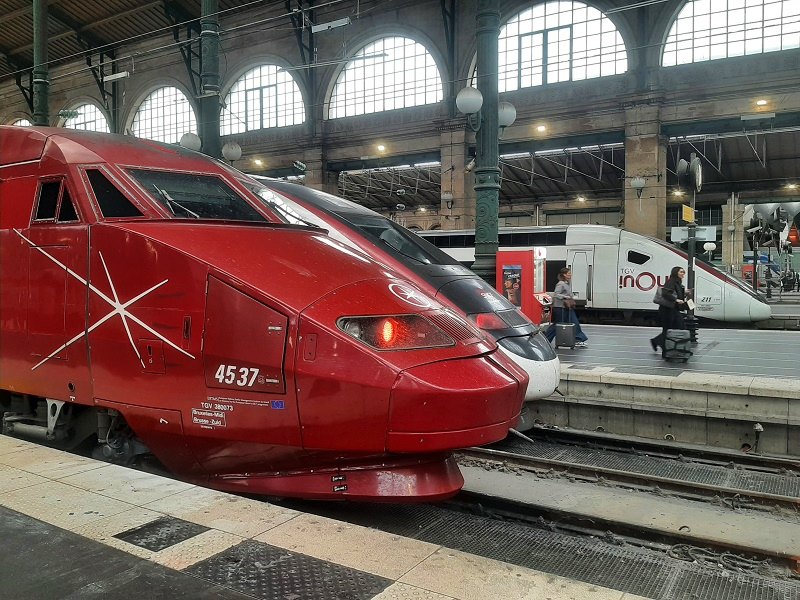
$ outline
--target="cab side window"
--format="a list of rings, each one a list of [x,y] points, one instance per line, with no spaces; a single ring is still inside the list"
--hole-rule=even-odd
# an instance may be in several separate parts
[[[120,217],[139,217],[143,216],[142,212],[98,169],[87,169],[86,173],[103,216],[107,218]]]
[[[61,188],[61,181],[52,181],[42,183],[40,187],[36,212],[34,221],[51,221],[55,219],[58,201]]]
[[[70,195],[67,187],[63,185],[63,190],[57,218],[57,222],[61,223],[66,222],[74,222],[79,221],[79,218],[73,202]]]
[[[54,181],[46,181],[41,183],[38,196],[34,222],[45,222],[50,223],[55,222],[62,223],[77,222],[80,220],[76,209],[64,180],[56,180]]]
[[[647,255],[637,251],[633,250],[629,250],[627,254],[627,261],[633,264],[642,265],[649,261],[651,257]]]

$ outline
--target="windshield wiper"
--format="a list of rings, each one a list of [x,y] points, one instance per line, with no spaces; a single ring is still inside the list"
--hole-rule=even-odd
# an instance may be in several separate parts
[[[259,194],[256,194],[268,207],[281,214],[290,222],[293,220],[298,221],[303,225],[319,229],[323,229],[318,225],[308,221],[291,212],[280,204],[265,198]]]
[[[189,209],[174,199],[170,195],[166,190],[158,188],[154,183],[153,185],[154,188],[164,200],[167,206],[174,216],[177,216],[173,204],[182,210],[188,215],[196,219],[201,219],[200,215]]]

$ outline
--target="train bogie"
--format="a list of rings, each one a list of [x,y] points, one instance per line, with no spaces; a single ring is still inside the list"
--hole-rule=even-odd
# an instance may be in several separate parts
[[[501,439],[517,421],[528,377],[471,323],[390,269],[330,238],[324,230],[287,224],[248,192],[225,167],[198,154],[128,138],[59,130],[0,127],[1,148],[18,148],[18,153],[0,152],[0,258],[4,285],[0,294],[0,403],[4,432],[67,448],[94,442],[97,456],[125,464],[150,453],[184,479],[227,490],[315,498],[434,500],[454,494],[463,482],[450,453],[457,448]]]

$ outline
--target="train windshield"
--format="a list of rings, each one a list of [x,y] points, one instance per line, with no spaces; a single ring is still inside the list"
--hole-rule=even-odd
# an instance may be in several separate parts
[[[393,221],[379,215],[364,214],[352,212],[340,213],[336,215],[351,224],[378,244],[389,248],[393,254],[402,256],[422,264],[460,264],[451,257],[405,228],[398,225]]]
[[[258,222],[269,221],[221,179],[215,176],[192,173],[138,169],[127,170],[133,177],[155,200],[169,211],[175,218],[186,219],[213,219]]]

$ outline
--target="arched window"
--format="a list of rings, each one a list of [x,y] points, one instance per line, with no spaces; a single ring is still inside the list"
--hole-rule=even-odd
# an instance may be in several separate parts
[[[229,135],[252,130],[301,124],[305,121],[305,109],[301,92],[291,75],[276,65],[263,65],[246,72],[231,88],[224,101],[225,105],[221,111],[221,135]]]
[[[730,57],[763,53],[800,47],[800,0],[696,0],[686,3],[673,23],[664,47],[662,65],[671,66]]]
[[[68,111],[70,114],[64,121],[63,126],[66,128],[109,133],[110,131],[106,117],[98,107],[90,103],[86,103]]]
[[[134,136],[167,143],[178,143],[183,133],[197,133],[197,123],[194,111],[187,98],[180,90],[174,87],[163,87],[152,92],[140,105],[135,115],[131,129]]]
[[[21,126],[23,127],[28,126],[32,126],[32,122],[26,119],[22,118],[16,120],[11,123],[12,126]]]
[[[623,73],[627,70],[627,54],[622,38],[611,20],[598,10],[581,2],[573,1],[553,1],[534,5],[513,17],[502,27],[499,38],[499,91],[503,92],[551,83],[581,80]]]
[[[366,46],[353,56],[337,79],[330,101],[329,118],[337,118],[384,111],[440,102],[443,98],[441,76],[433,58],[424,46],[411,39],[402,37],[386,37]]]

